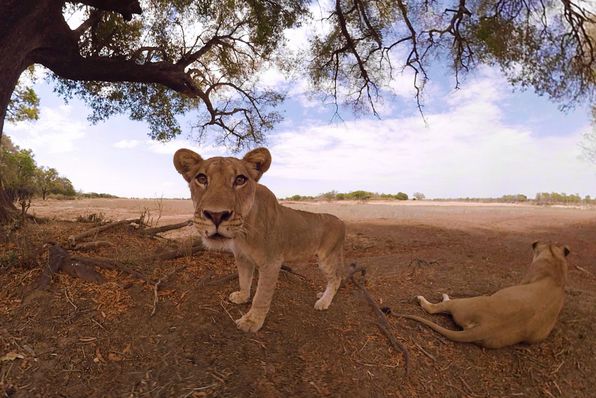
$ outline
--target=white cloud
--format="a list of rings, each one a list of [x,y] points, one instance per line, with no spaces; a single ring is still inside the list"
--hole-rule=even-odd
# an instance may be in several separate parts
[[[161,142],[149,140],[146,143],[147,149],[151,152],[156,154],[173,156],[176,151],[181,148],[188,148],[200,154],[204,158],[208,158],[214,156],[222,156],[228,152],[225,147],[211,144],[198,145],[197,143],[194,143],[187,140],[178,140],[166,142]]]
[[[84,138],[87,126],[81,121],[72,115],[72,108],[68,105],[61,105],[55,108],[45,107],[41,106],[40,113],[43,117],[39,121],[33,122],[22,122],[14,125],[7,130],[16,144],[25,148],[32,148],[34,152],[41,151],[48,153],[65,153],[74,151],[76,142]]]
[[[401,118],[381,120],[362,120],[331,125],[320,125],[287,130],[271,138],[273,165],[268,173],[272,189],[281,197],[296,193],[314,194],[333,189],[344,191],[363,189],[380,192],[424,192],[428,197],[497,196],[509,193],[524,193],[531,196],[540,191],[558,191],[591,194],[596,186],[596,173],[578,159],[580,151],[577,144],[584,129],[564,135],[543,137],[526,127],[507,124],[499,106],[507,97],[506,85],[496,76],[484,74],[479,78],[467,82],[463,89],[450,93],[442,98],[448,109],[440,113],[427,114],[428,127],[418,115]],[[276,190],[276,184],[283,188]]]
[[[123,149],[129,149],[137,147],[141,142],[138,140],[133,140],[135,139],[129,140],[125,139],[117,142],[112,145],[116,148]]]

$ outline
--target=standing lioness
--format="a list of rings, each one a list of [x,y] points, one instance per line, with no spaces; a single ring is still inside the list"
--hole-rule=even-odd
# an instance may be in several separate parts
[[[328,308],[341,282],[340,270],[343,265],[343,246],[345,238],[345,224],[336,217],[328,214],[315,214],[288,208],[280,205],[272,192],[257,182],[271,165],[271,155],[266,148],[258,148],[246,154],[243,159],[228,157],[216,157],[205,159],[189,149],[179,149],[174,156],[174,166],[189,184],[195,209],[194,222],[206,248],[229,250],[233,252],[238,270],[240,290],[229,294],[229,300],[237,304],[249,302],[254,267],[259,267],[258,284],[250,310],[235,323],[241,330],[255,332],[261,328],[268,312],[282,263],[290,260],[307,259],[316,253],[321,268],[327,279],[327,287],[315,304],[315,309],[324,310]]]
[[[440,313],[450,313],[454,321],[465,330],[459,331],[449,330],[421,317],[409,315],[397,315],[421,322],[448,338],[460,342],[472,342],[488,348],[498,348],[522,342],[533,343],[540,342],[548,336],[555,324],[563,306],[568,265],[566,260],[569,250],[566,246],[561,247],[556,245],[539,242],[533,242],[533,260],[525,276],[519,285],[508,287],[498,291],[492,295],[458,299],[451,299],[444,293],[442,303],[434,304],[430,303],[422,296],[417,297],[424,310],[431,314]]]

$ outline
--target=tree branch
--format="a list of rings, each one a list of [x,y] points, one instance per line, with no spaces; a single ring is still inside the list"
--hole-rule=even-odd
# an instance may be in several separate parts
[[[111,11],[116,12],[122,15],[125,20],[130,21],[133,14],[142,14],[142,9],[138,0],[68,0],[68,2],[81,4],[91,6],[101,10],[107,11]]]
[[[92,57],[82,57],[78,52],[52,48],[44,48],[35,51],[32,55],[35,62],[44,65],[62,78],[81,81],[93,81],[120,82],[124,81],[142,83],[158,83],[190,97],[200,96],[198,88],[194,84],[192,80],[185,72],[183,66],[164,62],[159,62],[139,64],[133,61],[120,58],[96,56]]]

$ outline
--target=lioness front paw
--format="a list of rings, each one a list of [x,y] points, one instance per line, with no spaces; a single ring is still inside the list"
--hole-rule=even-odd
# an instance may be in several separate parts
[[[325,300],[325,298],[324,297],[320,297],[315,304],[315,310],[317,310],[322,311],[328,309],[331,304],[331,300]]]
[[[329,298],[330,297],[325,297],[325,295],[320,293],[321,294],[317,295],[319,298],[315,303],[314,308],[317,310],[327,310],[330,305],[332,301],[333,297]]]
[[[239,319],[235,321],[238,328],[245,332],[257,332],[262,326],[265,320],[266,314],[260,314],[250,311],[243,316]]]
[[[241,291],[235,291],[230,294],[228,298],[230,302],[237,304],[241,304],[245,303],[249,301],[250,295],[249,293],[245,293]]]

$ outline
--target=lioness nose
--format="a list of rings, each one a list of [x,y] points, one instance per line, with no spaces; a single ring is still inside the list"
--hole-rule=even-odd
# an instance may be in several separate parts
[[[204,217],[212,221],[216,227],[220,225],[221,223],[222,222],[230,219],[232,215],[232,212],[228,211],[219,212],[215,212],[204,210],[203,213]]]

